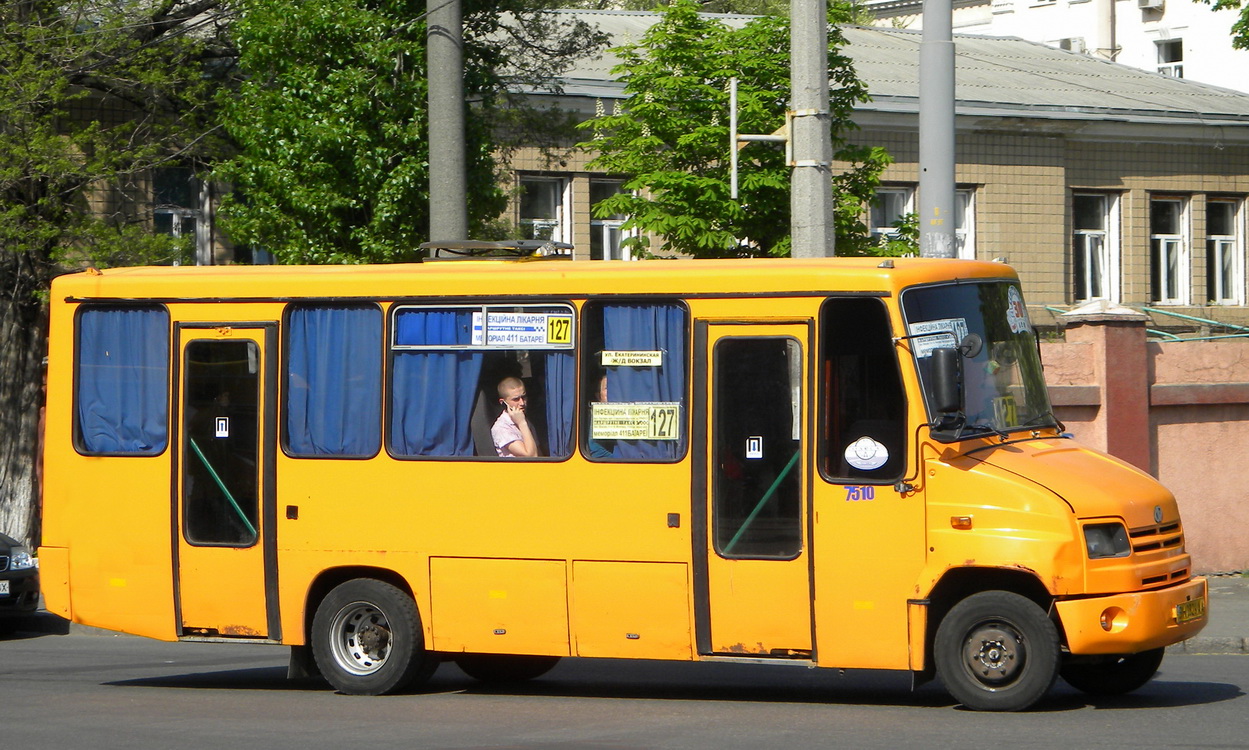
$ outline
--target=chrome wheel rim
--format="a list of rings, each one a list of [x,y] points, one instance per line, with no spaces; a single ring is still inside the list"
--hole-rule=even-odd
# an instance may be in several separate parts
[[[335,661],[346,671],[354,675],[363,676],[375,673],[384,666],[391,652],[392,638],[391,628],[384,613],[370,602],[354,602],[342,608],[335,616],[331,624],[332,641],[331,648]]]

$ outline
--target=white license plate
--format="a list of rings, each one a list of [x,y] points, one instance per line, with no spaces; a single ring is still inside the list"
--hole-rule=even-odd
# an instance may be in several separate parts
[[[10,594],[10,581],[6,580],[0,580],[0,596],[6,596]]]

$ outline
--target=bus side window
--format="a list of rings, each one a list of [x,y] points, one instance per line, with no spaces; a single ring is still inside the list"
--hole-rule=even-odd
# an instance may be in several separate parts
[[[821,346],[820,389],[823,412],[820,418],[822,471],[830,480],[866,483],[891,483],[901,477],[905,467],[905,396],[892,340],[887,308],[879,299],[854,297],[827,299],[821,311]]]
[[[289,308],[286,321],[287,359],[285,381],[285,437],[287,454],[294,456],[372,457],[381,446],[382,351],[382,313],[375,304],[359,305],[294,305]]]
[[[620,461],[677,461],[686,453],[688,416],[686,397],[688,382],[688,313],[681,302],[587,303],[582,316],[583,369],[581,374],[583,407],[582,453],[591,460]],[[600,398],[606,377],[606,401]],[[632,437],[640,431],[646,434],[645,438]]]
[[[77,319],[75,413],[74,428],[76,447],[80,452],[90,455],[154,456],[163,453],[168,443],[168,381],[170,348],[169,315],[165,308],[154,305],[84,306]]]
[[[525,383],[528,399],[526,413],[538,439],[539,457],[563,458],[571,453],[575,355],[572,346],[573,311],[571,305],[461,305],[441,307],[400,306],[394,312],[388,445],[391,454],[403,457],[463,457],[498,458],[489,430],[501,412],[497,386],[504,377],[518,377]]]

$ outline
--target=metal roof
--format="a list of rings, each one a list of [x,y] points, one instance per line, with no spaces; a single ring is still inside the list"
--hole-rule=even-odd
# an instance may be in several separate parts
[[[1044,118],[1066,120],[1112,120],[1155,123],[1249,125],[1249,94],[1187,80],[1163,76],[1087,55],[1067,51],[1012,37],[994,37],[958,34],[954,36],[956,52],[956,111],[959,115]],[[857,74],[867,84],[873,100],[858,107],[859,111],[918,112],[920,31],[844,25],[845,51],[853,60]],[[620,61],[608,51],[595,59],[580,61],[564,77],[564,95],[604,98],[624,97],[623,88],[609,72]],[[573,14],[605,31],[614,46],[637,42],[660,16],[647,12],[609,11],[556,11]],[[707,14],[737,27],[747,22],[750,16]]]

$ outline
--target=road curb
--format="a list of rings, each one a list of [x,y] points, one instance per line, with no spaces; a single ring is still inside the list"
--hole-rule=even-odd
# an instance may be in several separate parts
[[[1197,636],[1186,641],[1167,647],[1167,653],[1179,653],[1199,655],[1249,654],[1249,638],[1239,637],[1213,637]]]

